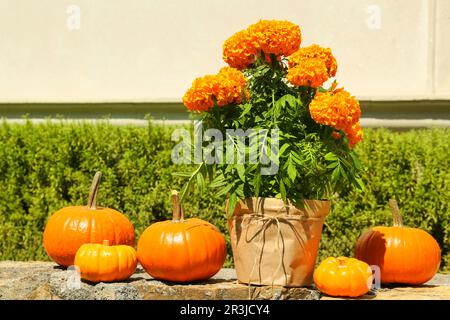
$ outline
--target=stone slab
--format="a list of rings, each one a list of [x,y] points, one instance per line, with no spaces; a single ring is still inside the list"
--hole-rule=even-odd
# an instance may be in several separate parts
[[[450,274],[436,274],[434,278],[424,284],[419,286],[399,285],[383,285],[381,289],[371,291],[365,295],[355,299],[364,300],[450,300]],[[342,300],[347,298],[331,297],[322,294],[321,300]]]
[[[50,262],[24,262],[0,261],[0,299],[40,299],[49,300],[53,299],[76,300],[243,300],[248,299],[265,300],[269,299],[280,300],[294,299],[299,300],[318,300],[320,296],[319,292],[312,288],[292,288],[256,286],[249,286],[237,283],[235,269],[224,269],[207,281],[185,284],[158,281],[151,277],[139,266],[130,279],[122,282],[95,284],[83,281],[77,281],[76,273],[72,270],[65,270]]]
[[[66,270],[51,262],[32,262],[0,261],[0,300],[59,300],[63,299],[72,300],[177,300],[244,300],[249,299],[266,300],[270,299],[281,300],[337,300],[343,298],[336,298],[323,295],[313,288],[289,288],[265,286],[248,286],[237,282],[235,269],[224,269],[207,281],[185,284],[158,281],[151,277],[139,266],[131,278],[122,282],[93,284],[85,281],[77,281],[76,273],[72,270]],[[357,299],[390,300],[450,300],[450,274],[437,274],[432,280],[421,286],[386,286]]]

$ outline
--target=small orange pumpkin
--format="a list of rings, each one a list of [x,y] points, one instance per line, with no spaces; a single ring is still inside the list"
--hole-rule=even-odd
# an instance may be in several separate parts
[[[70,206],[62,209],[53,214],[47,222],[43,237],[43,243],[48,256],[61,266],[68,266],[73,265],[76,253],[82,244],[87,243],[102,243],[103,240],[107,240],[113,245],[118,245],[122,244],[127,245],[134,246],[135,240],[134,228],[130,221],[121,213],[115,210],[96,206],[96,200],[101,177],[101,173],[97,172],[93,180],[87,206]]]
[[[124,280],[129,278],[135,271],[137,264],[137,257],[134,248],[126,245],[109,246],[109,240],[104,240],[102,244],[82,244],[76,254],[74,264],[79,267],[81,278],[93,282],[107,282]]]
[[[370,289],[373,280],[372,271],[367,263],[353,258],[341,257],[336,258],[330,257],[324,260],[316,269],[313,276],[316,287],[322,292],[330,296],[353,297],[357,297],[366,294]]]
[[[215,226],[205,221],[195,218],[184,220],[183,215],[183,211],[179,202],[178,192],[172,191],[172,201],[173,219],[171,220],[154,223],[145,230],[139,239],[137,253],[139,261],[148,274],[157,279],[178,282],[185,282],[208,279],[220,270],[224,262],[226,255],[226,246],[224,237]]]
[[[441,257],[441,252],[437,241],[429,234],[422,229],[404,227],[399,209],[395,200],[391,199],[389,203],[393,215],[394,227],[377,226],[370,229],[361,235],[356,244],[355,251],[355,257],[372,265],[376,265],[380,267],[381,279],[381,283],[399,283],[416,285],[424,283],[431,279],[439,269]]]

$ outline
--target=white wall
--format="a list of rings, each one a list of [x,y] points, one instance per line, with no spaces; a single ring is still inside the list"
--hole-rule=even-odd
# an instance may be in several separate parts
[[[121,101],[151,102],[156,101],[179,101],[195,76],[216,72],[223,64],[221,57],[221,47],[224,40],[233,33],[260,19],[287,19],[301,25],[304,45],[315,43],[331,47],[339,63],[338,78],[341,84],[360,98],[373,100],[394,99],[450,99],[450,0],[200,0],[0,0],[0,102],[98,102]],[[76,28],[76,8],[80,9],[80,29]]]

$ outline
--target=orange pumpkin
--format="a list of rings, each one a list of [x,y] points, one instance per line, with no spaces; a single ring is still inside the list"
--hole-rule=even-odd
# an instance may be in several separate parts
[[[145,270],[153,277],[157,279],[178,282],[185,282],[208,279],[220,270],[224,262],[226,255],[226,250],[225,239],[215,226],[205,221],[195,218],[184,220],[183,215],[183,211],[179,202],[178,193],[173,190],[172,195],[173,219],[171,220],[154,223],[145,230],[139,239],[137,252],[139,261]]]
[[[360,236],[356,244],[355,253],[355,257],[366,262],[371,265],[376,265],[380,267],[381,279],[381,283],[399,283],[416,285],[424,283],[431,279],[439,269],[441,257],[441,252],[437,241],[429,234],[421,229],[415,228],[404,227],[399,209],[395,200],[391,199],[389,202],[393,216],[394,226],[390,227],[377,226],[370,229]]]
[[[313,277],[317,288],[322,292],[330,296],[353,297],[357,297],[366,294],[370,289],[373,280],[372,271],[367,263],[353,258],[339,257],[337,258],[329,257],[320,264],[315,271]]]
[[[117,245],[121,244],[134,246],[135,240],[134,228],[131,223],[124,215],[117,211],[109,208],[97,207],[96,200],[101,176],[101,172],[97,172],[93,180],[87,206],[71,206],[63,208],[52,215],[48,221],[43,236],[43,244],[48,255],[57,263],[62,266],[68,266],[73,265],[76,253],[82,244],[87,243],[102,243],[103,240],[107,240],[113,245]]]
[[[83,244],[77,251],[74,264],[79,267],[80,274],[81,278],[93,282],[107,282],[124,280],[129,278],[135,271],[137,264],[137,257],[134,248],[126,245],[109,246],[109,240],[104,240],[102,244]]]

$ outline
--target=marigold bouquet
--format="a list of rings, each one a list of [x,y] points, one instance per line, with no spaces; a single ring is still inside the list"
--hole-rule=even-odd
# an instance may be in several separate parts
[[[215,74],[195,79],[183,97],[183,103],[202,124],[202,133],[207,134],[210,129],[220,130],[229,146],[239,147],[237,152],[246,159],[251,157],[255,150],[259,150],[258,161],[223,161],[223,154],[229,155],[230,150],[211,138],[202,142],[203,151],[217,160],[209,163],[204,156],[196,170],[191,175],[183,191],[195,181],[202,187],[207,177],[211,179],[210,187],[218,188],[217,196],[227,196],[229,201],[229,212],[233,212],[237,200],[251,197],[273,197],[296,203],[303,199],[329,199],[342,188],[351,185],[363,188],[359,173],[361,166],[353,148],[363,137],[360,125],[360,106],[357,100],[334,81],[327,89],[323,84],[335,76],[337,71],[337,62],[330,49],[321,47],[315,44],[307,47],[301,47],[301,34],[300,27],[288,21],[262,20],[227,38],[223,45],[223,59],[228,65]],[[251,142],[247,145],[240,135],[230,135],[230,131],[248,133],[244,138]],[[269,163],[277,170],[262,170]]]

